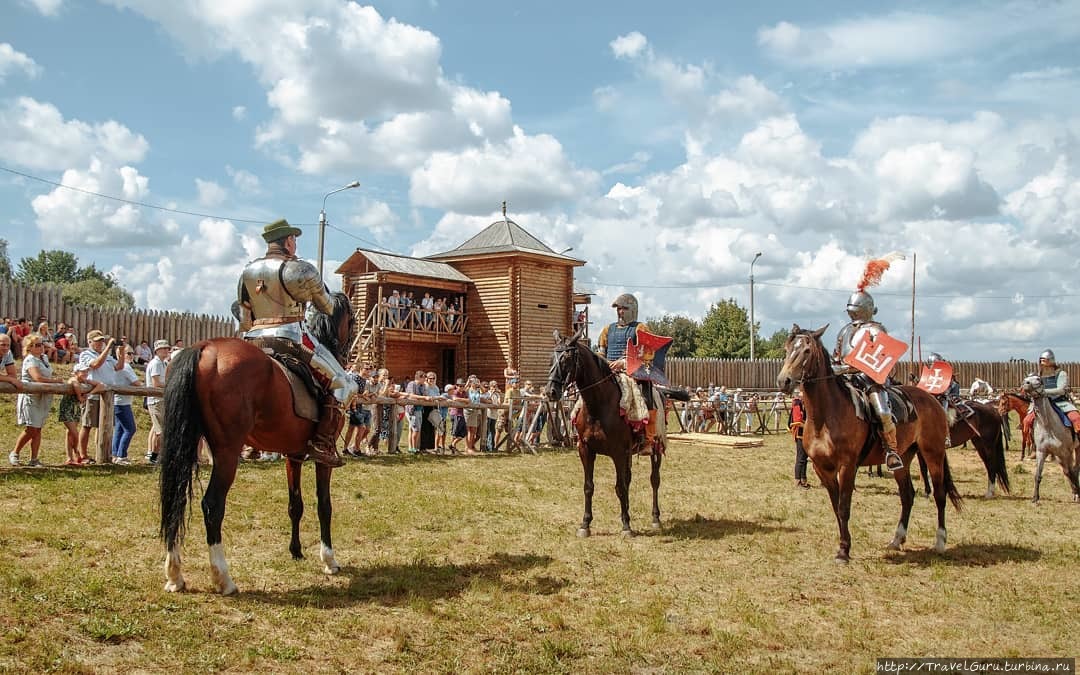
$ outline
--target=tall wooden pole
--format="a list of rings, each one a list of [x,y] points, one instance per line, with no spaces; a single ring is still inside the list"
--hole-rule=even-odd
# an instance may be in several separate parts
[[[913,369],[915,365],[915,344],[916,340],[915,335],[915,305],[916,297],[915,293],[916,281],[917,253],[912,253],[912,281],[911,285],[912,289],[911,310],[911,337],[912,335],[910,361]]]

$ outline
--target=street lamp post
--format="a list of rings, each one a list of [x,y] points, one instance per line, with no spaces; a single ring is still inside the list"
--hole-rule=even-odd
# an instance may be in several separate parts
[[[754,304],[754,282],[753,267],[757,260],[763,254],[757,251],[751,263],[749,280],[750,284],[750,360],[752,363],[755,359],[755,331]]]
[[[348,189],[360,187],[360,181],[353,181],[345,186],[327,193],[324,197],[319,219],[319,226],[317,266],[320,277],[322,279],[323,268],[325,228],[327,224],[325,208],[326,199],[331,195]]]

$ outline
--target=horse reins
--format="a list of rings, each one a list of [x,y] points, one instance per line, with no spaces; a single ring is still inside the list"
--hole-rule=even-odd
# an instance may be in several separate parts
[[[556,352],[572,352],[574,361],[574,374],[576,375],[578,365],[577,361],[578,357],[578,348],[576,344],[571,346],[559,347],[554,350]],[[609,379],[614,379],[614,371],[610,371],[608,374],[602,377],[597,381],[583,387],[578,385],[577,390],[579,394],[582,392],[597,386]],[[567,377],[563,375],[561,368],[556,367],[559,377],[558,381],[553,377],[549,378],[552,383],[557,382],[561,388],[565,389]]]

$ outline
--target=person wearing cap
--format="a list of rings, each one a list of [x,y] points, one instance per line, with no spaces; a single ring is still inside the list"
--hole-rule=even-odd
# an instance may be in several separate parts
[[[243,337],[262,348],[292,350],[296,356],[310,367],[317,380],[326,386],[320,401],[321,414],[314,436],[307,445],[308,458],[330,467],[339,467],[345,463],[336,450],[336,440],[344,419],[343,409],[358,392],[358,385],[332,353],[309,332],[304,319],[308,306],[325,314],[333,314],[332,299],[316,267],[296,256],[296,239],[303,232],[283,219],[265,226],[262,236],[268,245],[263,257],[249,263],[242,272],[238,287],[238,296],[241,325],[248,321],[252,327]]]
[[[1040,354],[1038,362],[1038,374],[1043,384],[1045,396],[1063,413],[1067,416],[1071,423],[1074,431],[1080,433],[1080,413],[1069,398],[1069,384],[1067,371],[1057,365],[1054,352],[1050,349],[1046,349]],[[1025,426],[1034,424],[1035,406],[1033,401],[1024,422]]]
[[[96,328],[87,333],[87,347],[79,353],[79,364],[89,366],[88,381],[97,382],[107,385],[116,383],[117,379],[116,373],[124,368],[124,364],[118,361],[111,353],[115,340]],[[90,429],[99,427],[100,411],[100,397],[96,392],[88,396],[83,409],[79,442],[80,462],[93,464],[94,460],[88,456]]]
[[[146,461],[151,464],[156,464],[160,452],[165,421],[164,417],[165,409],[163,398],[155,396],[146,396],[147,409],[151,420],[151,428],[148,434]],[[159,339],[153,343],[153,356],[147,365],[145,373],[147,386],[160,388],[164,388],[167,366],[171,351],[171,345],[167,340]]]

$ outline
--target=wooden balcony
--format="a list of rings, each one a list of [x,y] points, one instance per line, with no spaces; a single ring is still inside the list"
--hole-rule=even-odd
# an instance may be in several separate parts
[[[384,304],[378,304],[361,320],[357,317],[361,326],[350,352],[353,358],[363,357],[379,363],[378,353],[383,350],[386,342],[400,341],[447,345],[452,346],[460,343],[467,329],[468,316],[461,312],[428,310],[418,306],[394,307]]]

